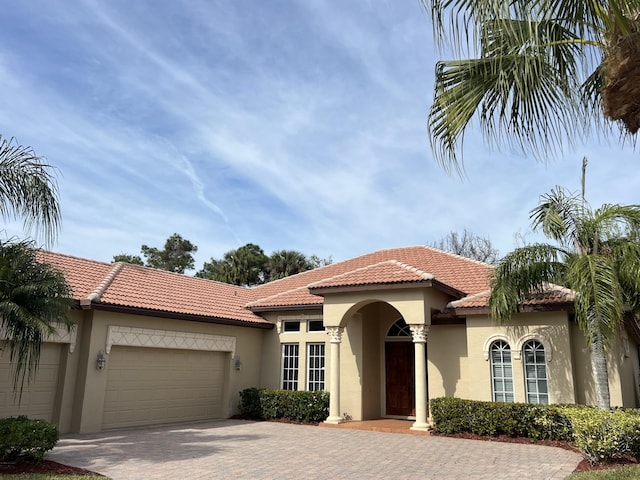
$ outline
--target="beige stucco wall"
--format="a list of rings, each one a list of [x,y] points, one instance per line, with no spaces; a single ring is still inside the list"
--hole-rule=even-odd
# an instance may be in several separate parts
[[[428,397],[433,398],[446,396],[451,397],[472,398],[469,387],[470,381],[468,367],[468,358],[467,335],[465,325],[431,325],[427,344],[428,372]]]
[[[610,397],[612,406],[629,407],[637,407],[640,403],[639,386],[640,374],[638,360],[638,350],[637,345],[624,330],[616,336],[608,352],[608,365]],[[594,380],[591,371],[591,355],[584,337],[577,324],[572,324],[572,336],[574,359],[576,367],[576,378],[577,402],[592,405],[597,405]]]
[[[477,400],[492,400],[490,363],[485,357],[485,352],[493,339],[503,338],[511,345],[515,402],[526,402],[523,360],[517,358],[524,342],[530,339],[539,340],[545,347],[545,352],[548,357],[546,365],[548,379],[549,397],[550,403],[574,403],[576,399],[572,361],[571,329],[568,316],[565,312],[539,312],[517,314],[505,325],[497,325],[486,315],[467,316],[467,343],[468,355],[466,375],[468,382],[465,395],[455,395]]]

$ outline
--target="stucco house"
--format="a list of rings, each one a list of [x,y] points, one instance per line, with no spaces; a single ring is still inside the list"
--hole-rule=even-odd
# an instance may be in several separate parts
[[[69,314],[77,326],[70,334],[62,331],[43,345],[38,376],[25,391],[19,408],[14,402],[6,352],[0,358],[0,416],[23,414],[56,422],[62,432],[93,432],[116,428],[230,417],[238,411],[239,391],[250,386],[306,390],[323,389],[332,392],[328,422],[385,418],[413,419],[413,429],[428,428],[428,398],[454,396],[467,399],[545,403],[596,403],[587,345],[572,316],[572,292],[558,286],[528,301],[507,325],[495,325],[486,309],[491,266],[425,246],[381,250],[249,289],[124,263],[110,264],[43,251],[42,259],[64,270],[78,307]],[[612,405],[638,406],[639,390],[638,330],[629,323],[608,356]]]

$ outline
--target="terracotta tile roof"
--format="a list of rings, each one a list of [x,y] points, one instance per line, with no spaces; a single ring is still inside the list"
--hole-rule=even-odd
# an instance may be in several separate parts
[[[522,307],[533,306],[539,306],[554,305],[572,302],[575,297],[574,292],[567,288],[557,285],[549,284],[542,292],[534,293],[522,303]],[[488,308],[488,304],[490,289],[477,294],[468,296],[464,298],[450,302],[447,307],[455,310],[466,309],[481,309]]]
[[[434,276],[418,269],[394,260],[389,260],[341,274],[310,284],[309,288],[313,290],[323,288],[354,286],[365,286],[385,284],[385,285],[403,283],[424,283],[422,282],[433,280]]]
[[[255,300],[247,306],[256,310],[264,308],[302,306],[322,303],[317,297],[308,291],[308,286],[344,275],[341,281],[365,281],[369,285],[390,283],[385,274],[393,271],[396,276],[395,284],[401,280],[408,283],[415,282],[417,277],[409,273],[412,269],[422,275],[431,275],[434,280],[466,294],[473,294],[489,288],[489,276],[493,269],[490,265],[426,246],[409,247],[381,250],[275,281],[252,288]],[[386,262],[395,262],[395,266],[370,268]],[[406,266],[399,269],[399,265]]]
[[[74,299],[86,304],[90,300],[101,306],[113,306],[191,316],[232,320],[257,324],[271,324],[264,319],[243,307],[251,298],[251,290],[236,286],[125,263],[108,264],[50,252],[41,252],[40,256],[43,260],[60,268],[72,287]]]
[[[72,288],[74,298],[84,305],[91,305],[96,308],[132,309],[152,313],[209,319],[219,319],[256,325],[272,325],[254,312],[282,309],[307,308],[321,308],[324,298],[312,293],[334,288],[383,287],[387,285],[415,285],[432,282],[448,288],[453,296],[465,297],[448,304],[451,309],[486,308],[492,266],[425,246],[381,250],[251,288],[247,288],[124,263],[109,264],[51,252],[39,252],[40,258],[61,268]],[[571,291],[559,287],[550,290],[529,300],[530,305],[550,305],[572,301]]]

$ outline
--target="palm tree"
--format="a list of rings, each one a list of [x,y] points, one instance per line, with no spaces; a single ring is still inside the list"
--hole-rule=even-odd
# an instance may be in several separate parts
[[[63,273],[46,263],[40,262],[31,242],[0,241],[0,333],[4,333],[10,353],[10,362],[12,366],[14,392],[21,396],[25,381],[31,381],[37,370],[41,344],[48,336],[56,333],[56,324],[61,324],[69,330],[74,326],[65,314],[73,304],[71,297],[71,290],[64,277]]]
[[[584,199],[584,177],[582,195],[572,194],[559,186],[542,196],[539,205],[530,212],[533,230],[540,230],[557,244],[535,244],[516,249],[503,258],[495,270],[489,302],[492,316],[498,322],[507,321],[529,295],[543,292],[553,284],[566,286],[574,292],[575,318],[591,349],[591,363],[595,384],[598,407],[605,409],[610,408],[606,351],[622,326],[625,313],[637,314],[640,310],[640,244],[637,233],[640,225],[640,205],[604,205],[593,211]]]
[[[482,133],[490,145],[499,146],[503,143],[531,152],[538,158],[547,158],[567,144],[612,125],[608,120],[619,124],[623,133],[634,135],[640,126],[640,0],[577,1],[568,0],[420,0],[431,12],[435,37],[444,44],[450,42],[461,57],[478,56],[470,59],[437,62],[433,104],[428,117],[428,128],[435,157],[445,169],[461,171],[462,165],[455,151],[463,144],[464,134],[476,114],[479,118]]]
[[[4,219],[22,217],[24,221],[25,230],[32,231],[38,236],[42,236],[46,244],[51,245],[59,230],[61,218],[59,208],[57,185],[53,172],[53,167],[44,163],[41,157],[36,156],[32,148],[21,146],[12,138],[8,140],[0,136],[0,214]]]

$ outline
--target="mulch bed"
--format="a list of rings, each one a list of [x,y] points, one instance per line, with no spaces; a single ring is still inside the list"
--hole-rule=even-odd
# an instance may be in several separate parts
[[[431,435],[438,436],[460,438],[488,441],[494,441],[510,443],[533,444],[549,446],[574,451],[579,453],[579,451],[575,446],[568,442],[547,440],[533,440],[528,438],[518,437],[511,437],[506,435],[492,436],[483,436],[469,433],[459,434],[437,434],[432,432]],[[574,470],[576,472],[617,468],[627,465],[634,465],[639,463],[635,458],[621,458],[611,462],[604,462],[591,465],[589,461],[585,459],[581,460]]]
[[[0,462],[0,476],[4,474],[38,473],[49,474],[58,474],[84,476],[88,475],[101,476],[100,474],[81,468],[70,466],[47,460],[43,460],[37,463],[23,462],[14,463],[4,462]]]

